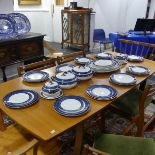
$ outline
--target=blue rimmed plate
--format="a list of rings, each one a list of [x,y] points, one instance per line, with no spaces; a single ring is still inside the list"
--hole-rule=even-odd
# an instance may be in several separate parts
[[[127,59],[129,60],[127,61],[136,62],[140,62],[144,61],[144,58],[139,56],[133,55],[129,55]]]
[[[82,97],[78,96],[65,96],[61,98],[56,100],[56,102],[54,104],[54,108],[56,111],[57,112],[62,115],[65,116],[79,116],[84,114],[89,111],[90,107],[90,105],[89,101]]]
[[[11,17],[5,14],[0,14],[0,40],[3,39],[8,39],[16,37],[17,35],[18,30],[16,24],[15,20]]]
[[[9,16],[13,18],[15,20],[17,28],[18,28],[18,35],[21,35],[26,33],[30,31],[31,27],[30,21],[29,20],[24,14],[18,13],[12,13],[7,16]]]
[[[137,80],[136,79],[133,75],[131,75],[124,73],[115,73],[117,74],[112,74],[109,79],[111,82],[119,85],[132,85],[136,84]]]
[[[112,59],[112,57],[113,57],[111,53],[108,53],[103,52],[96,54],[96,58],[100,59],[104,59],[109,60],[107,59]]]
[[[127,72],[137,75],[146,75],[150,74],[150,70],[148,68],[141,66],[128,66],[127,68]]]
[[[12,92],[11,92],[4,97],[3,100],[4,104],[9,107],[12,108],[16,109],[21,108],[25,108],[30,106],[34,104],[39,100],[39,96],[38,93],[32,90],[29,90],[23,89],[21,90],[16,90]]]
[[[117,95],[118,94],[117,90],[110,86],[106,85],[93,85],[89,87],[88,88],[86,91],[87,94],[94,99],[99,100],[109,100],[114,99]]]
[[[30,72],[26,72],[23,76],[23,80],[27,82],[40,82],[45,81],[49,78],[49,74],[45,72],[41,71],[28,71]]]
[[[89,64],[95,60],[92,59],[87,57],[81,56],[77,57],[73,60],[77,63],[80,64]]]
[[[58,65],[56,68],[56,72],[65,72],[72,71],[72,70],[74,66],[75,65],[69,64],[60,64],[62,65]]]

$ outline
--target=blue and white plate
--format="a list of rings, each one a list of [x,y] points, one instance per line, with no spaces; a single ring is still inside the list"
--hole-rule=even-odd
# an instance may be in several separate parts
[[[8,39],[16,37],[17,35],[18,30],[16,24],[15,20],[11,17],[5,14],[0,14],[0,40]]]
[[[82,97],[78,96],[65,96],[61,98],[56,100],[54,104],[54,108],[56,111],[57,112],[62,115],[65,116],[79,116],[84,114],[89,111],[90,107],[90,105],[89,101]]]
[[[62,65],[58,65],[56,68],[56,72],[65,72],[72,71],[72,70],[74,66],[75,65],[69,64],[60,64]]]
[[[137,75],[146,75],[150,74],[150,70],[148,68],[141,66],[128,66],[127,68],[127,72]]]
[[[117,90],[110,86],[106,85],[93,85],[89,87],[88,88],[86,91],[88,95],[94,99],[99,100],[109,100],[114,99],[117,95],[118,94]]]
[[[29,20],[24,14],[18,13],[12,13],[7,16],[9,16],[13,18],[16,22],[16,25],[18,29],[18,35],[21,35],[26,33],[30,31],[31,27],[30,21]]]
[[[103,59],[107,59],[105,60],[112,59],[112,54],[110,53],[101,52],[101,53],[96,54],[96,58]]]
[[[73,60],[77,63],[80,64],[89,64],[95,60],[92,59],[87,57],[81,56],[77,57]]]
[[[24,90],[18,90],[11,92],[4,97],[3,100],[3,101],[5,105],[11,108],[14,108],[15,109],[28,107],[34,104],[39,100],[39,96],[38,93],[32,90],[28,90],[22,89]]]
[[[23,80],[27,82],[40,82],[45,81],[49,78],[49,74],[45,72],[41,71],[28,71],[30,72],[26,72],[23,76]]]
[[[144,61],[144,58],[139,56],[133,55],[129,55],[128,57],[128,61],[135,62],[140,62]]]
[[[124,73],[115,73],[117,74],[112,74],[109,79],[110,81],[116,84],[121,85],[132,85],[136,84],[137,80],[136,79],[133,75],[131,75]]]

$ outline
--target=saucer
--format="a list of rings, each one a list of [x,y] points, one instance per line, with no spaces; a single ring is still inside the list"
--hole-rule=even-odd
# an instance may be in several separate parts
[[[49,99],[56,99],[62,96],[63,96],[63,90],[61,90],[59,94],[60,95],[54,96],[56,97],[53,96],[49,97],[51,96],[46,96],[43,92],[43,91],[40,92],[40,96],[43,98],[51,100]]]

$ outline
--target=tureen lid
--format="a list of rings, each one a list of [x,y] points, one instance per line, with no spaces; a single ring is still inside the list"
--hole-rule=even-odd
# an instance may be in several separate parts
[[[47,89],[55,89],[59,87],[58,83],[54,81],[48,81],[50,82],[46,82],[43,87]]]
[[[90,73],[91,71],[91,69],[89,67],[85,66],[77,66],[73,68],[73,72],[74,71],[78,73]]]
[[[56,80],[64,80],[62,81],[70,80],[74,80],[76,77],[73,73],[69,72],[63,72],[56,74],[55,78],[56,76]]]

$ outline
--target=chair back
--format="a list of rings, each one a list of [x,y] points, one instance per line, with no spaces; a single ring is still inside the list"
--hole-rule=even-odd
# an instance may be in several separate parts
[[[149,122],[151,122],[155,117],[154,117],[148,122],[144,125],[144,110],[146,105],[145,104],[148,99],[150,102],[153,100],[153,96],[155,95],[155,83],[151,83],[153,84],[150,84],[146,86],[142,95],[140,98],[139,103],[139,116],[138,114],[136,123],[138,128],[137,129],[137,136],[142,136],[144,135],[144,131],[149,124]]]
[[[105,40],[105,33],[103,29],[94,29],[93,38],[93,42],[101,42]]]
[[[81,52],[77,52],[66,54],[60,57],[58,55],[57,59],[57,63],[60,64],[61,64],[74,60],[74,58],[76,58],[78,56],[84,56],[85,58],[86,55],[84,51],[79,51]]]
[[[150,83],[152,84],[148,84],[144,90],[143,94],[141,98],[140,102],[144,102],[143,103],[148,99],[154,98],[153,97],[155,94],[155,83]]]
[[[120,53],[122,53],[130,55],[136,55],[141,56],[143,57],[152,59],[152,58],[154,59],[155,48],[155,44],[146,43],[142,42],[139,42],[131,40],[119,39],[118,42],[119,40],[119,45],[118,49]]]
[[[29,64],[17,67],[18,75],[21,76],[26,72],[28,71],[35,70],[40,70],[55,66],[56,63],[55,58],[49,58],[49,59],[41,61],[36,62]]]

